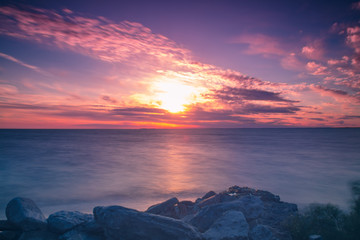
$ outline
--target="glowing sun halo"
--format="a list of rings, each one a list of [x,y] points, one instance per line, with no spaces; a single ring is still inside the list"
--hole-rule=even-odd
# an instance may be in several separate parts
[[[194,88],[190,86],[185,85],[178,82],[172,82],[158,82],[155,87],[157,92],[156,98],[160,103],[160,107],[170,112],[175,113],[180,112],[185,110],[185,105],[192,103],[192,97],[194,94]]]

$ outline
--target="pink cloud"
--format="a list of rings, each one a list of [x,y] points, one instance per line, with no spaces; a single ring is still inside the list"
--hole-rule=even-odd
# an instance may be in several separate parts
[[[323,44],[321,40],[314,40],[308,44],[304,46],[303,46],[301,51],[302,55],[309,59],[314,60],[320,60],[323,58],[325,50],[324,52],[324,49]]]
[[[290,54],[286,56],[281,59],[281,66],[285,69],[289,70],[293,70],[300,71],[305,70],[305,64],[300,60],[299,59],[295,53],[290,53]]]
[[[249,76],[233,70],[222,69],[213,65],[192,61],[191,52],[164,36],[155,33],[141,24],[127,21],[116,23],[102,17],[90,18],[77,16],[70,10],[64,10],[61,14],[54,11],[33,8],[25,10],[3,6],[0,11],[4,16],[4,24],[0,24],[0,34],[44,44],[76,52],[106,62],[118,64],[132,64],[138,70],[147,74],[136,74],[121,78],[121,84],[118,75],[110,73],[102,78],[102,83],[95,86],[85,86],[62,82],[21,81],[18,87],[11,88],[9,81],[2,86],[8,100],[0,102],[0,109],[7,113],[6,117],[0,119],[0,126],[10,126],[11,120],[15,118],[17,123],[24,121],[31,125],[37,120],[47,126],[89,126],[104,125],[134,127],[158,126],[169,127],[218,126],[222,124],[229,126],[253,126],[257,124],[284,126],[311,123],[293,120],[301,116],[318,122],[318,116],[309,116],[305,109],[310,107],[315,108],[316,102],[307,102],[307,96],[302,89],[309,88],[307,84],[293,85],[282,83],[274,83]],[[278,40],[265,35],[242,35],[233,42],[248,44],[247,54],[260,54],[266,56],[278,56],[284,68],[301,70],[305,68],[314,75],[325,76],[329,73],[327,67],[314,61],[309,62],[305,65],[295,53],[287,53]],[[177,114],[173,114],[159,107],[153,99],[143,102],[133,96],[139,94],[150,98],[152,93],[151,84],[159,79],[166,80],[176,80],[182,84],[203,90],[196,98],[202,100],[187,105],[187,111]],[[0,56],[36,71],[36,67],[22,62],[8,55]],[[55,124],[47,124],[43,121],[51,121]],[[22,116],[21,121],[13,116]]]
[[[32,8],[28,11],[10,7],[1,7],[0,12],[5,16],[4,23],[0,27],[0,34],[26,39],[67,49],[91,56],[104,61],[113,62],[121,62],[135,60],[131,58],[136,54],[151,58],[157,61],[174,61],[183,59],[189,52],[176,44],[176,43],[161,35],[152,33],[151,30],[140,24],[126,21],[116,24],[103,18],[99,19],[92,19],[71,15],[71,11],[65,10],[68,15],[64,16],[50,10],[41,10]]]
[[[349,60],[349,57],[348,56],[344,56],[340,59],[329,59],[327,62],[328,65],[344,65],[348,64]]]
[[[347,39],[347,44],[354,49],[357,54],[360,54],[360,27],[358,26],[354,26],[356,27],[348,27],[347,30],[347,36],[346,41]]]
[[[42,74],[47,75],[49,74],[38,67],[36,67],[36,66],[25,63],[22,61],[11,56],[0,52],[0,57],[4,58],[8,60],[16,63],[22,66],[35,71]]]
[[[306,65],[306,69],[313,75],[326,75],[327,73],[327,67],[326,67],[319,63],[317,63],[313,61],[312,62],[308,62]]]
[[[275,38],[266,35],[260,34],[245,34],[232,39],[232,43],[247,44],[248,46],[247,51],[246,49],[245,53],[250,54],[260,54],[266,56],[274,55],[281,56],[285,55],[286,53],[281,46],[280,42]]]

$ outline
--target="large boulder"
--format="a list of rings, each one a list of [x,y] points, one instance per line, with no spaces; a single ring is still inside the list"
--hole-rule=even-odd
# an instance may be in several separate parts
[[[93,212],[96,222],[103,227],[105,234],[107,240],[170,240],[168,239],[177,240],[201,240],[201,234],[194,228],[188,224],[182,221],[162,216],[138,211],[118,206],[111,206],[109,207],[95,207]]]
[[[76,227],[77,226],[93,220],[93,215],[89,214],[85,214],[77,211],[60,211],[53,214],[51,214],[47,220],[49,229],[54,232],[60,234],[64,233]]]
[[[267,191],[261,190],[257,190],[247,187],[232,186],[226,191],[224,192],[227,194],[238,198],[241,197],[249,195],[251,195],[260,197],[261,200],[265,202],[278,202],[280,201],[280,197],[277,195],[275,195]]]
[[[46,220],[40,209],[37,206],[31,199],[17,197],[13,199],[7,204],[6,211],[6,216],[9,222],[20,228],[24,231],[30,231],[42,229],[46,228]]]
[[[13,231],[20,230],[20,228],[15,226],[15,225],[10,222],[6,220],[0,220],[0,231],[9,231],[7,230]]]
[[[165,216],[177,219],[180,219],[190,214],[194,213],[194,205],[196,204],[190,201],[183,201],[179,202],[179,200],[175,197],[166,201],[152,206],[147,209],[146,212],[149,213]]]
[[[251,196],[246,196],[239,199],[239,200],[210,205],[203,208],[188,221],[190,224],[198,228],[200,232],[204,232],[208,230],[212,224],[226,212],[231,210],[240,211],[244,214],[245,218],[249,221],[256,219],[260,217],[263,211],[264,207],[263,203],[259,197]]]
[[[212,224],[212,226],[205,232],[203,236],[204,236],[206,240],[247,240],[248,238],[249,226],[242,212],[238,211],[231,211],[226,212]]]
[[[50,232],[46,230],[35,230],[37,231],[33,231],[23,232],[18,240],[57,240],[57,236],[58,237],[55,233]]]
[[[237,198],[233,196],[226,193],[218,193],[220,194],[211,195],[207,198],[202,199],[204,200],[198,201],[197,206],[200,208],[202,208],[210,205],[227,202],[237,200]]]
[[[250,240],[278,240],[273,234],[270,228],[267,226],[259,224],[252,228],[249,234]]]
[[[75,230],[75,229],[67,232],[60,236],[59,236],[58,240],[105,240],[105,236],[102,234],[95,234],[87,232]]]
[[[22,233],[21,231],[1,231],[0,234],[0,240],[18,240]]]
[[[159,215],[171,217],[176,218],[176,212],[175,207],[179,202],[179,200],[175,197],[174,197],[163,202],[149,207],[146,211],[146,212]]]

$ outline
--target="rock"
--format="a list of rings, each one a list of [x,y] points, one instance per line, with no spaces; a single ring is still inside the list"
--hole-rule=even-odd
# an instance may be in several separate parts
[[[215,195],[217,194],[213,191],[210,191],[206,193],[201,199],[206,199]]]
[[[280,197],[271,193],[267,191],[260,190],[256,190],[251,188],[246,187],[232,186],[226,191],[224,192],[232,196],[240,197],[248,195],[252,195],[260,197],[261,200],[265,202],[267,201],[278,202],[280,201]]]
[[[3,231],[1,232],[0,233],[0,240],[18,240],[22,233],[23,232],[17,231]]]
[[[49,229],[54,232],[60,234],[61,234],[72,229],[81,224],[83,224],[92,220],[93,220],[93,216],[90,214],[85,214],[80,212],[74,211],[60,211],[53,214],[51,214],[47,220]]]
[[[247,240],[248,238],[249,226],[242,212],[238,211],[232,211],[232,210],[224,213],[221,217],[216,220],[213,224],[204,234],[205,239],[210,240]]]
[[[227,202],[237,200],[237,198],[228,194],[224,193],[218,193],[220,194],[212,195],[212,196],[207,198],[203,200],[198,202],[197,205],[200,209],[201,208],[211,205],[219,203]]]
[[[57,240],[58,235],[55,234],[46,230],[39,230],[37,231],[31,231],[23,232],[20,237],[19,240]]]
[[[188,221],[190,224],[198,228],[200,232],[204,232],[208,230],[213,223],[227,211],[233,210],[237,211],[241,211],[245,216],[248,221],[258,218],[262,214],[264,206],[262,202],[259,197],[251,196],[246,196],[234,201],[228,202],[211,205],[203,208],[193,217]]]
[[[268,226],[262,225],[257,225],[253,228],[252,228],[249,234],[250,240],[277,240],[277,238],[275,238],[272,232]]]
[[[322,240],[322,237],[319,235],[310,235],[309,238],[309,240]]]
[[[298,210],[296,204],[294,204],[283,202],[265,202],[264,206],[264,210],[262,215],[258,222],[260,224],[266,225],[277,229],[282,229],[284,228],[284,224],[289,218],[290,217],[296,214]]]
[[[6,230],[14,231],[21,230],[20,228],[15,226],[15,225],[10,222],[6,220],[0,220],[0,231],[8,231]]]
[[[58,238],[58,240],[105,240],[105,236],[102,234],[91,234],[91,233],[74,230],[72,230],[65,233]]]
[[[95,220],[91,220],[91,221],[86,222],[76,227],[76,230],[93,234],[103,234],[103,229]]]
[[[94,215],[96,222],[104,228],[105,234],[107,240],[170,240],[168,239],[177,240],[201,240],[201,234],[194,228],[183,221],[144,212],[140,212],[130,209],[118,206],[111,206],[109,207],[98,207],[94,208]]]
[[[9,222],[20,228],[24,231],[38,230],[41,229],[46,228],[46,220],[40,209],[37,206],[31,199],[23,198],[18,197],[13,199],[7,204],[6,211],[6,216]]]
[[[163,202],[149,207],[146,211],[146,212],[154,214],[176,218],[175,205],[179,203],[179,200],[175,197],[174,197]]]
[[[149,213],[170,217],[173,218],[178,219],[182,218],[190,214],[194,213],[193,208],[194,210],[194,203],[190,201],[185,201],[179,202],[177,198],[174,197],[162,203],[154,205],[150,207],[145,211]]]

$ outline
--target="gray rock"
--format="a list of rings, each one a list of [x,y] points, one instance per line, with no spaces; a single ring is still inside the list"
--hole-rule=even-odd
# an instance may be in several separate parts
[[[226,191],[224,192],[226,193],[233,196],[240,197],[248,195],[252,195],[260,197],[261,200],[265,202],[269,201],[274,202],[278,202],[280,201],[280,197],[271,193],[267,191],[259,190],[257,190],[247,187],[232,186]]]
[[[60,211],[53,214],[51,214],[47,220],[49,229],[54,232],[60,234],[61,234],[74,228],[79,225],[93,220],[93,216],[90,214],[85,214],[80,212],[74,211]]]
[[[23,232],[17,231],[3,231],[1,232],[0,233],[0,240],[18,240],[22,233]]]
[[[248,238],[249,226],[242,212],[238,211],[232,211],[232,210],[224,213],[221,217],[217,219],[209,229],[205,232],[203,236],[208,240],[247,240]]]
[[[261,218],[258,223],[261,224],[270,226],[270,227],[279,229],[283,228],[284,223],[292,216],[296,214],[298,210],[296,204],[294,204],[283,202],[265,202],[264,207],[264,211]]]
[[[213,191],[210,191],[206,193],[201,199],[206,199],[215,195],[217,194]]]
[[[228,194],[224,193],[218,193],[220,194],[212,195],[212,196],[207,198],[203,200],[198,202],[197,205],[200,209],[201,208],[211,205],[221,203],[233,201],[238,199],[237,198]]]
[[[76,227],[76,230],[93,234],[103,234],[103,229],[95,220],[91,220],[91,221],[86,222]]]
[[[57,240],[58,235],[55,234],[46,230],[40,230],[38,231],[33,231],[23,232],[19,239],[20,240]]]
[[[35,230],[42,229],[46,228],[46,220],[40,209],[37,206],[31,199],[17,197],[13,199],[7,204],[6,211],[6,216],[9,222],[20,228],[24,231],[30,231]]]
[[[12,231],[21,230],[20,228],[15,226],[15,225],[10,222],[6,220],[0,220],[0,231],[5,231],[9,230]]]
[[[264,225],[257,225],[253,228],[252,228],[249,234],[250,240],[277,240],[277,239],[273,234],[269,227]]]
[[[322,237],[319,235],[310,235],[309,238],[309,240],[322,240]]]
[[[188,221],[192,225],[198,228],[200,232],[204,232],[208,230],[213,223],[227,211],[231,210],[240,211],[244,214],[247,220],[250,221],[257,218],[262,214],[264,207],[263,203],[259,197],[251,196],[246,196],[234,201],[221,203],[208,206],[203,208]]]
[[[58,238],[58,240],[104,240],[106,239],[104,235],[100,234],[93,234],[86,232],[74,230],[72,230],[65,233]]]
[[[175,205],[179,203],[179,200],[175,197],[174,197],[163,202],[149,207],[146,211],[146,212],[159,215],[171,217],[175,218],[176,214]]]
[[[98,207],[94,208],[94,215],[96,222],[104,228],[105,234],[107,240],[170,240],[168,239],[177,240],[201,240],[201,234],[193,227],[182,221],[162,216],[138,211],[118,206],[111,206],[109,207]]]
[[[162,203],[154,205],[150,207],[145,211],[149,213],[170,217],[176,219],[180,219],[190,214],[194,213],[194,205],[196,204],[190,201],[183,201],[179,202],[177,198],[174,197]]]

